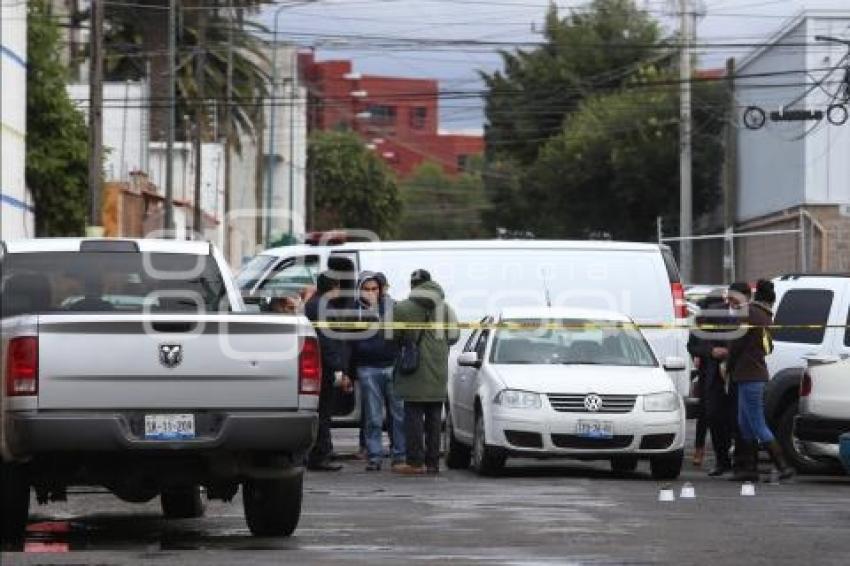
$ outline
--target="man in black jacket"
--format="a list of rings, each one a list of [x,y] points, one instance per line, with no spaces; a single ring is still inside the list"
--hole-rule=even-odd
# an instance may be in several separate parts
[[[721,365],[725,356],[726,340],[712,337],[719,332],[708,330],[698,330],[691,332],[688,343],[688,351],[698,362],[700,393],[715,455],[715,467],[708,474],[713,477],[720,476],[730,471],[732,467],[729,454],[735,427],[735,395],[723,373]],[[729,325],[730,320],[727,314],[729,309],[727,302],[721,296],[709,296],[700,303],[701,312],[696,321],[698,325]]]
[[[316,329],[322,360],[322,385],[318,403],[319,422],[317,439],[309,454],[307,463],[308,469],[318,471],[339,471],[343,466],[330,460],[333,449],[331,434],[331,422],[334,396],[333,391],[334,387],[351,388],[351,379],[345,374],[350,359],[346,342],[334,337],[334,330]],[[326,272],[319,275],[317,282],[317,293],[305,304],[305,316],[312,322],[333,320],[329,314],[339,300],[341,291],[340,282]]]

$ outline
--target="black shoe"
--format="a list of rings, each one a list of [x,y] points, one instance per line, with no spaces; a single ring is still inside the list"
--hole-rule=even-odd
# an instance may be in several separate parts
[[[328,460],[326,461],[320,462],[308,465],[308,470],[315,471],[322,471],[333,472],[342,470],[343,468],[342,464],[334,463]]]
[[[438,475],[440,472],[439,467],[434,467],[428,466],[426,469],[426,474],[429,475]]]
[[[367,472],[376,471],[380,471],[382,466],[380,461],[370,461],[367,465],[365,469]]]
[[[795,474],[795,470],[787,464],[780,446],[778,442],[775,440],[765,446],[770,456],[772,462],[778,471],[778,480],[787,480],[792,478]]]
[[[713,468],[708,474],[709,477],[719,477],[724,475],[732,471],[731,466],[727,465],[718,465]]]

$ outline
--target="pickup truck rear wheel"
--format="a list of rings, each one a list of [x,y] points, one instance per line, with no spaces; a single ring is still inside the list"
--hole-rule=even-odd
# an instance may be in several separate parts
[[[243,483],[243,503],[246,521],[251,532],[255,536],[265,537],[280,536],[289,536],[296,530],[300,517],[303,488],[303,472],[298,472],[295,476],[278,479],[256,479],[248,480]]]
[[[200,486],[195,485],[188,487],[183,487],[163,490],[160,497],[162,510],[165,517],[169,519],[186,519],[199,518],[203,516],[205,512],[205,504],[202,497],[202,490]]]
[[[18,549],[24,540],[30,504],[30,485],[25,471],[21,466],[7,463],[0,463],[0,541],[3,549],[10,550]]]
[[[789,463],[801,474],[824,474],[835,472],[838,466],[814,459],[805,454],[800,443],[794,436],[794,420],[799,411],[798,406],[798,401],[795,400],[784,409],[777,423],[776,436]]]

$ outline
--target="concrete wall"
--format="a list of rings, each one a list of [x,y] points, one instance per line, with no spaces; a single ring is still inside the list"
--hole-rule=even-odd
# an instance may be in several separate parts
[[[149,113],[146,107],[149,99],[149,88],[146,82],[128,82],[118,83],[105,83],[103,90],[104,105],[103,110],[104,176],[105,181],[129,181],[130,173],[136,171],[148,172]],[[88,120],[89,84],[72,84],[67,86],[68,94]]]
[[[0,175],[0,239],[14,239],[34,236],[34,210],[32,200],[25,183],[26,113],[26,20],[27,8],[24,2],[1,2],[0,7],[0,112]]]

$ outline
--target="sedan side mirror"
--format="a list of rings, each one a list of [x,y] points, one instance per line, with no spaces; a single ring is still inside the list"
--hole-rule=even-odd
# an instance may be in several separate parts
[[[462,352],[458,357],[457,362],[459,366],[468,367],[481,368],[481,361],[478,357],[477,352]]]
[[[676,357],[668,357],[664,359],[663,367],[667,371],[684,371],[687,367],[686,361],[682,358]]]

